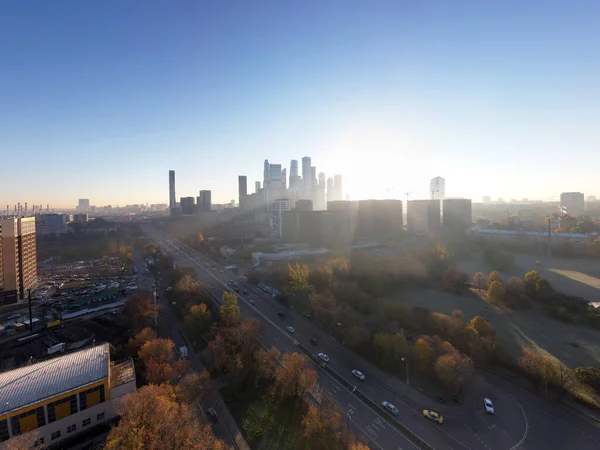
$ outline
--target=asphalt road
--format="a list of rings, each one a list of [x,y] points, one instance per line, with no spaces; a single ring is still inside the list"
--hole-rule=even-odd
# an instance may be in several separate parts
[[[278,317],[277,312],[284,309],[276,301],[208,258],[176,240],[166,237],[148,226],[144,232],[174,257],[176,265],[195,267],[198,278],[211,293],[220,298],[223,289],[230,288],[227,283],[234,281],[239,283],[241,291],[248,290],[248,295],[238,294],[240,307],[244,315],[256,318],[264,323],[266,329],[260,341],[267,347],[273,345],[283,352],[297,351],[295,340],[314,353],[325,352],[330,358],[329,367],[377,405],[385,400],[394,404],[399,410],[396,420],[430,446],[437,449],[468,449],[513,450],[517,448],[534,449],[600,449],[600,430],[557,406],[500,379],[479,378],[470,389],[471,402],[466,402],[462,407],[440,406],[399,380],[384,373],[345,348],[310,322],[287,309],[285,318]],[[349,416],[352,430],[368,437],[372,448],[391,449],[406,449],[415,448],[414,444],[398,431],[380,411],[372,409],[325,371],[319,368],[319,382],[322,389],[327,389]],[[444,410],[444,425],[438,425],[423,418],[421,412],[425,408]],[[483,408],[483,397],[489,397],[495,402],[496,414],[488,415]],[[367,377],[363,383],[351,374],[352,369],[360,369]],[[290,325],[297,331],[292,335],[285,328]],[[310,344],[310,338],[318,339],[317,347]]]

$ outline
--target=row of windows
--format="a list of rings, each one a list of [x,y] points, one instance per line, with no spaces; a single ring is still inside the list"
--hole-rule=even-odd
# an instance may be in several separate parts
[[[0,441],[5,441],[9,439],[7,419],[0,421]],[[57,430],[51,434],[51,440],[55,440],[61,438],[61,430]],[[67,434],[77,431],[77,424],[72,424],[67,427]],[[82,427],[90,426],[91,422],[91,418],[87,418],[82,421]],[[97,422],[103,421],[105,417],[105,413],[101,413],[96,415]],[[43,437],[36,440],[35,445],[36,447],[44,444],[44,439]]]

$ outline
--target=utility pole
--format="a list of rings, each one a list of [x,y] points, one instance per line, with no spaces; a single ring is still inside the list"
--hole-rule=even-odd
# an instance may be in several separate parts
[[[33,334],[33,330],[32,313],[31,293],[31,289],[28,289],[28,296],[29,312],[30,324],[29,328],[30,330],[30,334]]]

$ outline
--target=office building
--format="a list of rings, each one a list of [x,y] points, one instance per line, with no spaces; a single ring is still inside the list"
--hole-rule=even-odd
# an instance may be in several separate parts
[[[260,181],[255,181],[255,194],[258,194],[260,192],[261,188]]]
[[[283,168],[285,169],[282,169],[281,185],[281,189],[286,190],[287,188],[287,169]]]
[[[80,225],[86,225],[89,219],[88,214],[84,213],[78,213],[80,214],[75,214],[74,213],[72,222],[75,224]]]
[[[263,188],[266,190],[270,179],[270,165],[268,160],[267,159],[264,161],[263,180]]]
[[[342,201],[343,196],[342,181],[342,175],[338,174],[334,176],[334,186],[333,190],[334,194],[333,197],[333,201]]]
[[[68,224],[71,218],[66,214],[39,214],[35,216],[36,224],[36,235],[40,236],[57,235],[65,235],[68,231]]]
[[[302,198],[305,199],[311,199],[312,182],[311,157],[302,157],[302,193],[303,191]]]
[[[326,197],[328,202],[334,201],[334,179],[330,176],[327,180]]]
[[[374,237],[384,235],[393,235],[402,232],[403,228],[403,212],[401,200],[362,200],[358,202],[358,221],[357,228],[360,236],[370,236]]]
[[[169,208],[172,209],[176,207],[176,203],[175,182],[175,171],[173,170],[169,170]]]
[[[469,199],[443,199],[443,224],[444,228],[456,231],[463,231],[472,226],[472,201]]]
[[[428,200],[409,200],[407,206],[407,226],[408,230],[417,233],[434,233],[439,231],[441,221],[440,200],[430,199]]]
[[[206,212],[210,212],[212,208],[211,195],[211,191],[209,190],[201,190],[199,193],[199,204],[197,205],[197,209],[199,213]]]
[[[296,160],[291,160],[290,167],[290,178],[299,176],[298,175],[298,161]]]
[[[76,210],[80,212],[89,212],[90,210],[90,203],[89,199],[80,199],[79,198],[78,203]]]
[[[0,302],[9,303],[25,298],[26,290],[35,288],[37,283],[36,225],[35,217],[15,218],[0,219]]]
[[[579,192],[567,192],[561,194],[560,201],[563,212],[573,216],[579,215],[584,213],[585,209],[585,205],[584,194]]]
[[[197,211],[194,197],[189,196],[191,197],[181,197],[180,200],[181,213],[185,216],[188,215],[192,215],[196,213]]]
[[[445,182],[444,178],[438,176],[434,178],[430,181],[430,187],[431,199],[444,199],[446,195],[445,188]]]
[[[247,177],[245,176],[239,176],[238,179],[238,192],[239,196],[238,200],[240,208],[243,209],[246,207],[247,187]]]
[[[272,233],[274,237],[282,238],[284,234],[284,213],[287,211],[291,211],[290,199],[278,199],[273,202],[272,207]]]
[[[16,369],[0,373],[0,443],[0,448],[10,448],[11,440],[17,436],[33,433],[36,440],[35,446],[46,447],[55,446],[62,448],[58,443],[77,434],[88,431],[115,418],[123,396],[136,391],[135,368],[131,359],[116,364],[110,361],[109,343],[70,353]]]

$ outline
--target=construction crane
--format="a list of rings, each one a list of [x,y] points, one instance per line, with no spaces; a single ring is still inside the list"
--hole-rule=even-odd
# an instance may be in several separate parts
[[[408,201],[409,197],[412,193],[417,192],[415,191],[408,191],[410,192],[405,192],[404,194],[406,197],[406,201]]]

